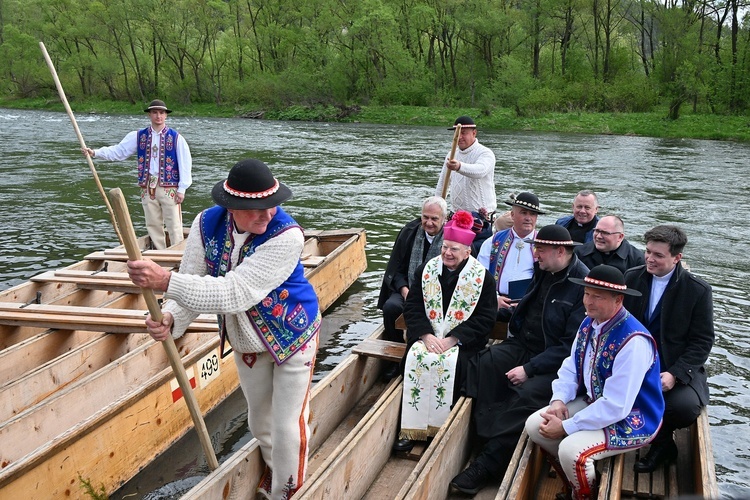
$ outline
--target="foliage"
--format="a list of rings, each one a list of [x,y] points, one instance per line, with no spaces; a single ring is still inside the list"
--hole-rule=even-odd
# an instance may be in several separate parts
[[[322,120],[354,105],[471,106],[489,112],[498,107],[509,107],[520,117],[549,112],[599,111],[604,112],[651,111],[665,104],[672,119],[681,116],[687,106],[704,112],[742,114],[750,109],[750,26],[737,17],[743,12],[736,0],[698,2],[549,0],[308,0],[177,0],[157,4],[144,0],[3,0],[0,5],[0,97],[53,99],[56,91],[39,53],[37,41],[44,40],[70,100],[122,101],[136,106],[159,96],[180,107],[211,103],[222,110],[235,109],[241,112],[284,112],[289,116],[316,116]]]

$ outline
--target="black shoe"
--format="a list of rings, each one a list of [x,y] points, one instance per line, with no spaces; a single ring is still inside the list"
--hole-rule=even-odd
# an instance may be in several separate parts
[[[662,464],[672,461],[677,457],[678,451],[674,442],[670,440],[670,441],[663,443],[652,444],[650,449],[646,456],[637,461],[634,465],[634,471],[638,473],[650,473],[657,469]]]
[[[385,368],[382,374],[383,381],[387,382],[400,375],[400,367],[399,363],[391,362]]]
[[[450,486],[463,493],[471,495],[475,495],[489,483],[492,477],[489,471],[479,461],[473,461],[469,467],[452,479]]]
[[[393,451],[398,452],[407,452],[411,451],[414,445],[412,440],[406,439],[399,439],[392,447]]]

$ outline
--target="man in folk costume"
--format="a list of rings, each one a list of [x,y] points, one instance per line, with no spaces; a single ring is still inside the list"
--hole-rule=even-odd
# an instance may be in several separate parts
[[[402,315],[406,298],[418,277],[417,270],[424,262],[440,255],[443,239],[443,228],[447,215],[447,203],[442,197],[433,196],[425,199],[422,204],[421,216],[407,223],[400,231],[395,241],[385,272],[377,306],[383,311],[384,339],[389,341],[404,342],[403,331],[396,328],[395,324],[398,317]],[[391,363],[384,369],[384,379],[389,380],[400,374],[398,363]]]
[[[232,347],[242,389],[248,404],[248,423],[253,436],[258,439],[266,468],[257,491],[262,498],[289,499],[302,485],[307,468],[309,435],[308,423],[310,390],[321,320],[316,293],[305,277],[300,258],[304,245],[303,230],[279,205],[292,196],[290,189],[275,178],[263,161],[245,158],[233,166],[227,179],[216,184],[211,193],[216,206],[200,213],[193,222],[179,272],[170,272],[150,260],[128,261],[130,278],[139,286],[165,292],[164,317],[160,324],[147,318],[146,324],[153,338],[160,341],[171,335],[178,338],[196,317],[202,313],[218,315],[222,357],[226,339]]]
[[[552,386],[553,394],[549,405],[530,416],[525,426],[531,439],[538,444],[551,456],[553,465],[567,481],[565,496],[579,500],[596,498],[596,474],[594,461],[644,446],[652,440],[661,426],[664,403],[661,387],[659,358],[655,341],[646,328],[623,307],[624,295],[637,296],[642,294],[626,286],[623,273],[613,266],[601,265],[592,269],[584,279],[568,278],[572,282],[585,287],[584,296],[587,317],[581,324],[569,356],[564,361]]]
[[[526,294],[512,311],[508,325],[508,339],[498,344],[493,344],[470,360],[463,391],[466,396],[474,398],[473,412],[474,428],[481,444],[481,449],[469,467],[453,478],[450,484],[455,489],[466,494],[476,494],[493,479],[500,480],[505,473],[528,416],[548,402],[551,394],[551,384],[563,360],[568,354],[578,328],[585,315],[582,300],[584,290],[566,279],[570,277],[585,277],[589,270],[574,254],[573,249],[579,243],[573,242],[567,230],[561,226],[549,225],[542,228],[533,239],[526,240],[526,245],[533,244],[536,260],[534,276]],[[510,311],[502,308],[498,314]]]
[[[490,239],[485,240],[481,247],[477,258],[494,276],[497,286],[497,304],[498,310],[510,308],[514,299],[519,297],[510,297],[509,293],[514,284],[529,284],[534,272],[534,253],[533,244],[526,244],[526,239],[534,239],[536,233],[535,229],[538,215],[546,213],[541,211],[538,197],[532,193],[523,192],[504,203],[511,206],[510,216],[513,222],[513,227],[498,232]]]
[[[407,297],[404,312],[407,329],[407,348],[405,356],[404,384],[400,438],[394,446],[395,451],[409,451],[412,446],[411,440],[424,440],[435,435],[446,419],[459,395],[459,389],[464,377],[467,360],[486,345],[496,317],[495,285],[492,276],[469,252],[475,234],[472,230],[473,218],[467,211],[459,211],[444,227],[441,254],[425,263],[418,271],[419,278]]]
[[[144,111],[149,114],[151,126],[128,133],[117,145],[95,149],[86,148],[82,150],[88,157],[121,162],[136,153],[138,157],[137,172],[139,185],[142,189],[141,198],[148,234],[155,249],[166,249],[165,224],[171,246],[184,240],[182,222],[181,205],[184,200],[186,191],[192,184],[192,160],[189,147],[184,137],[175,130],[166,125],[166,116],[172,111],[159,99],[152,101]]]

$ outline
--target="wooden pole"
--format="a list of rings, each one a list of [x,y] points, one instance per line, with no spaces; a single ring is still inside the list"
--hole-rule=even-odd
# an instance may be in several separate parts
[[[450,153],[449,157],[449,161],[454,159],[459,139],[461,132],[462,124],[456,124]],[[448,189],[450,181],[450,176],[452,171],[450,169],[446,169],[446,174],[444,180],[441,197],[444,199],[446,199]]]
[[[174,373],[176,377],[189,410],[196,430],[210,469],[215,470],[219,465],[203,418],[195,396],[171,334],[162,344],[165,349]],[[118,187],[109,191],[109,195],[115,210],[115,220],[122,231],[124,238],[123,242],[130,260],[141,260],[142,256],[129,212],[123,193]],[[151,316],[154,321],[161,321],[162,317],[161,308],[152,289],[142,288],[141,290]]]
[[[39,42],[40,47],[44,56],[46,62],[53,77],[59,95],[70,119],[82,149],[86,149],[86,145],[78,126],[74,115],[70,107],[55,69],[50,57],[43,42]],[[110,214],[115,232],[120,242],[123,243],[123,241],[110,204],[105,193],[92,160],[88,155],[85,155],[90,169],[92,173],[98,189],[107,209]]]

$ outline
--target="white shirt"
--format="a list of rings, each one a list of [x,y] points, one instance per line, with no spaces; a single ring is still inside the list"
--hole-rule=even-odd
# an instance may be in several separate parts
[[[661,277],[653,275],[652,278],[651,290],[649,300],[649,307],[648,316],[651,317],[664,292],[675,270],[674,268],[669,273]]]
[[[122,161],[128,158],[137,152],[138,130],[128,133],[119,144],[112,146],[105,147],[94,150],[95,157],[111,161]],[[191,153],[188,144],[181,134],[179,133],[176,146],[176,153],[180,179],[178,185],[177,192],[184,194],[192,183],[192,162]],[[151,157],[149,161],[149,171],[152,176],[157,176],[159,173],[159,156],[160,134],[152,130],[152,134]]]
[[[507,295],[508,291],[508,282],[533,278],[534,266],[534,262],[532,244],[523,242],[526,239],[533,239],[537,235],[535,230],[527,236],[522,238],[511,228],[511,232],[513,239],[507,255],[506,254],[505,261],[497,288],[498,293]],[[494,275],[494,271],[490,269],[490,257],[493,238],[488,238],[483,243],[478,254],[477,259],[480,263]]]
[[[465,210],[470,212],[485,208],[489,214],[497,210],[497,204],[494,181],[494,174],[496,159],[492,151],[475,140],[473,144],[464,150],[457,149],[455,159],[461,162],[460,170],[451,172],[450,181],[450,198],[453,211]],[[436,196],[442,196],[442,191],[446,174],[448,170],[447,163],[450,155],[446,156],[436,188]]]
[[[602,396],[591,404],[563,422],[563,427],[568,435],[578,431],[602,429],[623,419],[630,413],[646,374],[653,361],[656,354],[649,339],[639,334],[624,344],[615,357],[611,376],[606,380]],[[578,389],[577,368],[574,361],[575,349],[578,339],[578,335],[573,344],[570,356],[566,358],[558,372],[558,378],[552,382],[553,395],[550,401],[559,400],[566,404],[575,399]],[[594,347],[600,335],[603,324],[593,321],[592,341],[586,347],[583,378],[587,396],[593,397],[590,383],[592,370],[594,366]]]

